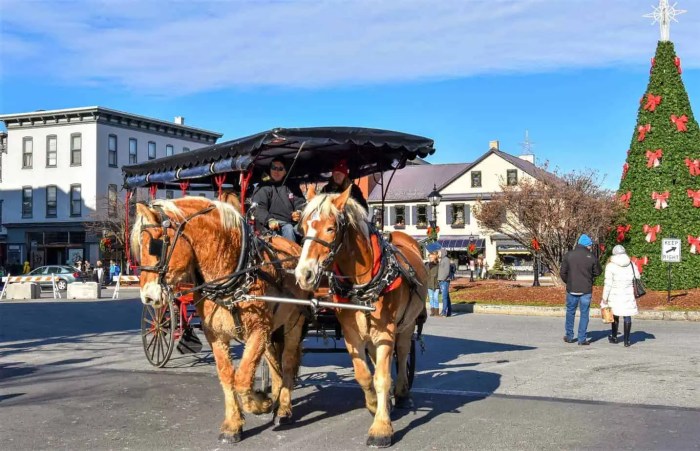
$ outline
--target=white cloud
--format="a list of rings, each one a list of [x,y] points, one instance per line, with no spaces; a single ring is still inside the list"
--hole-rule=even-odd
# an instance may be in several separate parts
[[[226,1],[191,2],[177,1],[2,1],[1,56],[4,74],[54,76],[72,83],[111,83],[144,93],[190,93],[228,87],[262,85],[316,87],[462,77],[486,73],[535,72],[647,62],[652,55],[659,30],[641,15],[651,11],[651,6],[637,0],[400,1],[250,2]],[[690,11],[671,26],[671,34],[686,67],[700,67],[700,48],[692,44],[700,40],[700,31]]]

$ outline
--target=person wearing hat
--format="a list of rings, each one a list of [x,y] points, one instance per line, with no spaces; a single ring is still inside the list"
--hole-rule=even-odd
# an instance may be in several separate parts
[[[575,343],[573,332],[576,309],[580,307],[580,316],[578,332],[578,345],[587,345],[591,344],[586,338],[593,284],[596,277],[602,273],[602,269],[598,260],[591,251],[593,243],[589,235],[583,234],[578,240],[576,247],[564,256],[560,270],[560,276],[566,284],[566,313],[564,342]]]
[[[366,210],[368,210],[368,205],[360,188],[351,181],[349,177],[349,167],[346,160],[337,161],[332,170],[332,179],[322,188],[321,193],[341,193],[351,186],[350,197],[360,204]]]
[[[630,347],[631,317],[638,313],[637,303],[634,295],[633,280],[640,277],[638,270],[626,253],[625,248],[621,245],[616,245],[613,249],[612,254],[605,268],[605,280],[601,308],[609,307],[612,309],[614,321],[611,325],[611,333],[608,339],[610,343],[618,343],[617,336],[620,316],[623,316],[624,326],[624,347]]]
[[[301,213],[306,201],[304,196],[298,186],[291,186],[286,184],[287,167],[282,159],[273,159],[270,165],[270,180],[259,185],[253,195],[253,202],[257,204],[255,212],[255,219],[259,230],[267,230],[279,234],[292,241],[298,241],[294,225],[299,221]]]

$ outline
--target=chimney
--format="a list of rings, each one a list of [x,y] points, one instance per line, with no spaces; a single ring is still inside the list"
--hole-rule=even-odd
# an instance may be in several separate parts
[[[524,154],[519,156],[520,159],[527,161],[533,164],[535,163],[535,158],[534,154]]]
[[[499,147],[499,141],[497,140],[493,140],[489,141],[489,150],[491,149],[500,150]]]
[[[175,124],[182,125],[186,124],[185,123],[185,118],[182,116],[175,116],[174,120]]]

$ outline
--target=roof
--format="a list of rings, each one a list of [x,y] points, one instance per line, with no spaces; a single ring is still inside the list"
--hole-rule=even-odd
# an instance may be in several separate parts
[[[491,154],[497,155],[533,177],[540,179],[551,174],[532,163],[519,157],[492,148],[476,161],[472,164],[475,166]]]
[[[384,171],[391,168],[402,168],[408,160],[425,157],[434,153],[433,140],[424,137],[386,130],[349,127],[318,127],[314,128],[279,128],[234,140],[122,168],[126,189],[156,183],[173,183],[185,179],[200,179],[227,172],[253,170],[253,180],[259,180],[273,159],[284,158],[288,164],[288,178],[299,182],[327,180],[338,159],[346,159],[350,168],[350,173],[353,178]]]
[[[425,164],[408,166],[396,172],[389,183],[389,179],[393,171],[384,173],[385,184],[389,184],[389,190],[384,201],[403,201],[426,200],[428,195],[433,189],[434,185],[437,186],[438,191],[444,188],[462,174],[470,167],[470,163],[453,163],[451,164]],[[382,186],[377,184],[368,197],[368,202],[381,202]]]
[[[30,112],[5,114],[0,115],[0,120],[5,122],[8,128],[14,125],[20,126],[26,123],[32,124],[37,121],[44,126],[44,119],[75,118],[97,114],[113,117],[118,117],[138,123],[149,123],[178,130],[207,135],[215,140],[223,136],[221,133],[185,125],[116,110],[98,106],[90,106],[86,107],[81,107],[64,109],[44,110],[39,110]]]

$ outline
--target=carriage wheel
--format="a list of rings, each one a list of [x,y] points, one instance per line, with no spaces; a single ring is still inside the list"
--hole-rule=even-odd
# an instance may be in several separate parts
[[[141,327],[143,348],[148,361],[154,366],[161,368],[168,362],[175,346],[175,332],[177,328],[177,317],[175,308],[173,302],[168,302],[166,306],[157,308],[147,305],[143,305]]]

